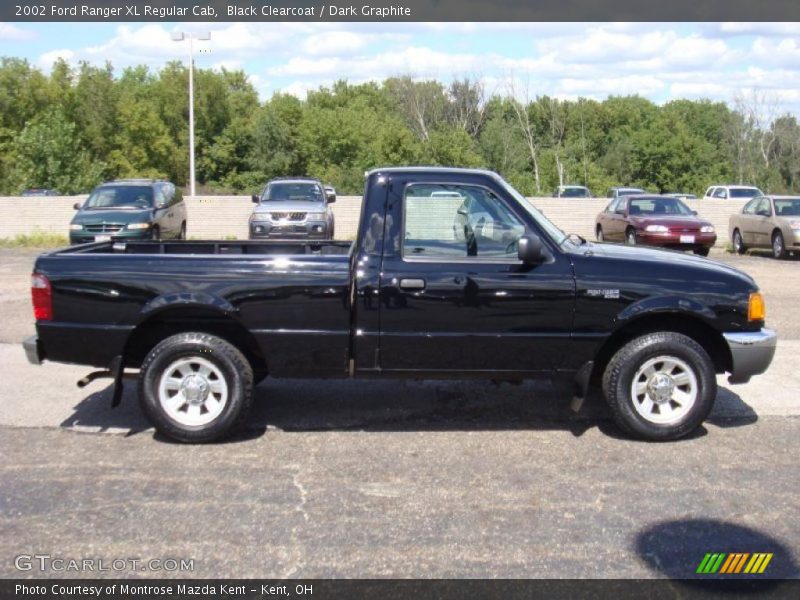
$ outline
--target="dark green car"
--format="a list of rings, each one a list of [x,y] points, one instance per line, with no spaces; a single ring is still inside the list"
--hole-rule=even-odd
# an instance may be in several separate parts
[[[123,241],[147,239],[186,239],[186,207],[180,190],[170,182],[137,179],[133,180],[118,180],[100,185],[94,189],[83,205],[75,203],[76,214],[70,224],[70,243],[74,244],[101,241]]]

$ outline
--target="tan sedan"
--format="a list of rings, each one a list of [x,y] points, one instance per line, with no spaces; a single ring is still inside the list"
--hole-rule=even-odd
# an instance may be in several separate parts
[[[729,230],[734,250],[741,255],[749,248],[770,248],[776,258],[784,258],[790,250],[800,252],[800,196],[757,196],[747,203],[740,212],[731,216],[729,220]]]

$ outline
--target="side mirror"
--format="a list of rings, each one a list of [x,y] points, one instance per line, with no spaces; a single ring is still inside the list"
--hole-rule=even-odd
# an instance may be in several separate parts
[[[336,190],[332,187],[325,187],[325,191],[326,201],[328,203],[335,203],[336,199]]]
[[[251,195],[251,200],[252,202],[257,204],[260,202],[260,198],[259,196],[254,194],[255,195]]]
[[[614,211],[615,213],[616,214],[624,216],[625,214],[625,210],[623,209],[618,209]]]
[[[73,209],[76,210],[80,210],[82,206],[81,203],[76,202],[73,206]]]
[[[526,234],[518,239],[518,256],[521,261],[528,264],[543,262],[547,257],[544,247],[539,236],[534,234]]]
[[[692,213],[692,215],[696,216],[698,215],[698,211],[694,210],[690,212]]]

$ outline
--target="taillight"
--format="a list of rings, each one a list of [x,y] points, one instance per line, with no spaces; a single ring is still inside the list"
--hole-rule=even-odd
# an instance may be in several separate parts
[[[33,274],[31,278],[31,289],[34,314],[36,320],[52,320],[52,295],[51,284],[46,276],[39,274]]]

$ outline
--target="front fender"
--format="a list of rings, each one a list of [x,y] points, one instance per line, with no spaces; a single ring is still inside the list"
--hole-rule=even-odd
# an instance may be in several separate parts
[[[710,308],[693,299],[676,296],[647,297],[629,305],[615,318],[614,329],[620,329],[634,320],[647,316],[662,314],[676,314],[692,316],[701,319],[707,323],[714,321],[717,314]]]

